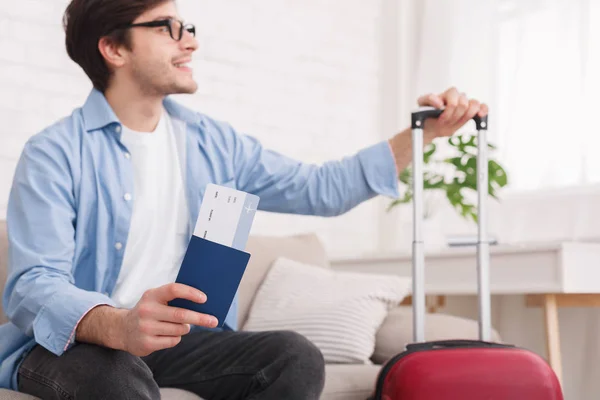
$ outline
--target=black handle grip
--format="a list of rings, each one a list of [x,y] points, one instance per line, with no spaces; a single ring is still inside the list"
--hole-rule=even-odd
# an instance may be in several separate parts
[[[513,347],[512,345],[508,345],[496,343],[482,341],[476,340],[440,340],[442,341],[437,341],[418,343],[409,344],[405,347],[407,351],[418,351],[431,350],[435,348],[463,348],[467,347],[478,348],[498,348]]]
[[[427,108],[412,113],[411,124],[411,129],[422,129],[425,121],[430,118],[437,118],[441,115],[444,110],[443,109]],[[487,129],[488,123],[488,115],[481,117],[477,114],[473,119],[476,125],[476,129],[479,130]]]

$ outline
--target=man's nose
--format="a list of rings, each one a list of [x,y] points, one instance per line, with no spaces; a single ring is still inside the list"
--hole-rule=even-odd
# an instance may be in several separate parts
[[[192,52],[198,49],[198,42],[195,37],[195,36],[186,30],[184,30],[183,35],[180,42],[182,48],[188,51]]]

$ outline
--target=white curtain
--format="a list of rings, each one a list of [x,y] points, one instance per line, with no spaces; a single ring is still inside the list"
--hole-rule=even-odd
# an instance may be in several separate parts
[[[404,88],[403,95],[413,99],[420,94],[440,91],[452,85],[467,93],[490,104],[490,137],[500,148],[497,156],[507,168],[510,175],[510,191],[571,186],[600,182],[600,129],[595,117],[600,109],[600,0],[426,0],[413,3],[416,19],[411,27],[416,43],[409,56],[414,57],[412,80]]]
[[[512,178],[511,189],[516,190],[581,185],[600,181],[600,130],[596,118],[600,104],[600,1],[593,0],[499,0],[498,5],[497,103],[498,109],[498,139],[502,149],[501,156],[509,168]]]
[[[575,239],[600,240],[599,204],[587,201],[600,197],[600,131],[597,116],[600,112],[600,0],[400,0],[400,10],[411,14],[398,19],[405,23],[401,31],[400,54],[404,59],[399,92],[400,104],[414,106],[414,99],[420,94],[440,91],[453,84],[468,95],[486,101],[491,107],[489,137],[500,148],[495,155],[509,171],[510,189],[502,192],[503,204],[492,207],[495,233],[505,243]],[[600,309],[560,309],[565,399],[596,400],[600,391]],[[531,349],[545,356],[542,310],[525,308],[523,297],[501,296],[494,301],[494,323],[508,341]],[[383,225],[385,245],[396,248],[395,243],[411,244],[403,237],[410,237],[410,207],[395,210],[396,219],[390,218]],[[473,230],[473,226],[463,227],[455,215],[445,214],[439,217],[439,228],[449,233]],[[471,298],[452,303],[449,312],[473,316],[477,299]],[[554,229],[543,229],[541,225],[549,222]]]

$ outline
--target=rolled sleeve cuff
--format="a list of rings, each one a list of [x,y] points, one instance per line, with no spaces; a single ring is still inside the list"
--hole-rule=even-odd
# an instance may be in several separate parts
[[[397,170],[394,157],[391,148],[386,140],[361,150],[358,155],[368,186],[376,194],[398,199],[400,196]]]
[[[75,342],[75,332],[79,323],[88,312],[97,306],[102,305],[117,306],[108,296],[101,293],[86,291],[73,286],[63,291],[57,291],[52,297],[48,303],[44,305],[34,322],[34,334],[36,342],[58,356],[59,356],[71,347]]]

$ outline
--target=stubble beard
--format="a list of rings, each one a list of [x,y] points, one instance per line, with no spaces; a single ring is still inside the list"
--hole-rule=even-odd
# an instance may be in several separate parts
[[[168,66],[163,65],[159,68],[140,68],[136,66],[132,71],[133,77],[138,84],[143,94],[149,96],[157,96],[161,97],[176,94],[192,94],[196,92],[197,88],[197,83],[190,77],[185,83],[177,81],[175,76],[176,72]]]

